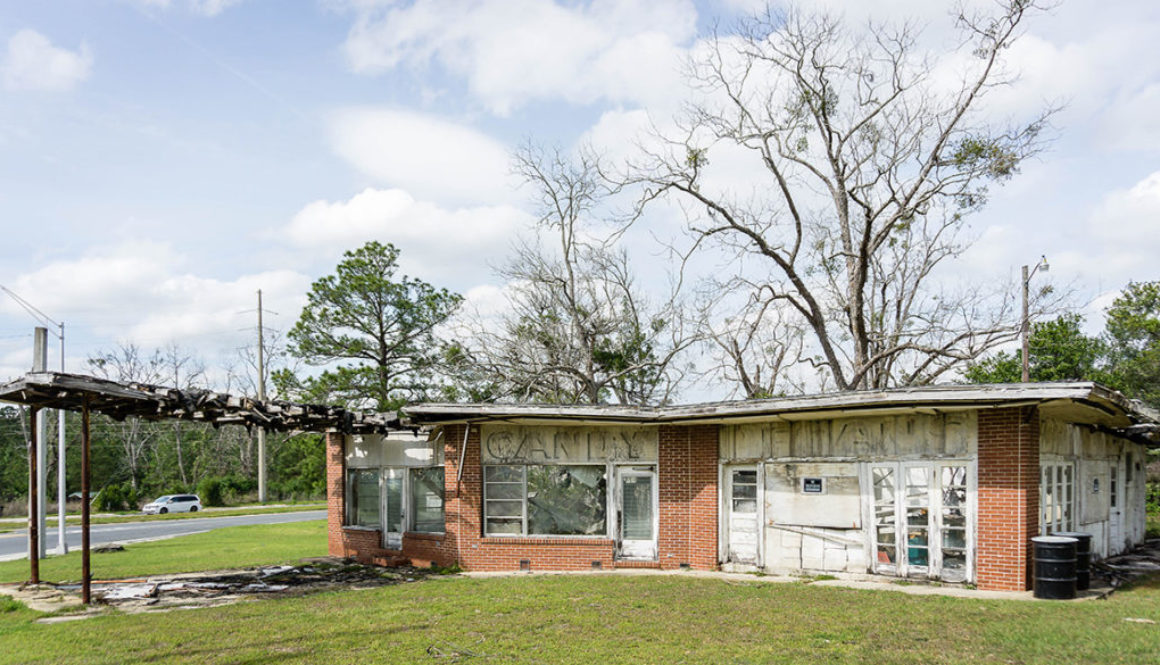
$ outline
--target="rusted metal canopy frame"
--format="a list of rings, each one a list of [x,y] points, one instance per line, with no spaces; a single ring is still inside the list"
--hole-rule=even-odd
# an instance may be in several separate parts
[[[82,599],[85,604],[91,603],[90,539],[90,413],[97,412],[118,420],[134,417],[150,420],[184,420],[217,426],[231,424],[283,432],[306,431],[320,432],[333,431],[350,434],[379,433],[400,429],[396,413],[363,413],[332,406],[299,404],[276,400],[261,401],[205,390],[186,390],[140,383],[124,383],[80,375],[46,372],[34,373],[0,386],[0,401],[28,405],[33,416],[47,408],[82,411],[82,455]],[[40,583],[38,553],[37,505],[36,428],[32,428],[29,459],[31,503],[29,520],[30,564],[30,583]]]

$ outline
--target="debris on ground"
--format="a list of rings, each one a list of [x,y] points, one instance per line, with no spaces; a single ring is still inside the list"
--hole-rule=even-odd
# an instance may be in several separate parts
[[[144,579],[93,581],[91,585],[94,607],[86,609],[79,601],[80,583],[25,585],[2,590],[35,610],[60,614],[62,610],[82,612],[81,617],[97,613],[104,607],[130,613],[217,606],[265,597],[306,594],[333,589],[366,589],[424,579],[435,571],[410,567],[386,568],[361,564],[339,558],[323,557],[305,560],[299,565],[266,566],[246,569],[154,576]],[[60,616],[43,619],[51,621],[61,620]]]
[[[1103,578],[1107,586],[1118,588],[1142,577],[1152,575],[1160,571],[1160,539],[1150,539],[1124,553],[1104,559],[1091,565],[1091,571],[1094,587],[1096,579]]]

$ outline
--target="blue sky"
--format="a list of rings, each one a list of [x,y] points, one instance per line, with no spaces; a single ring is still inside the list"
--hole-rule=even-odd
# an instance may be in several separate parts
[[[727,26],[751,2],[505,0],[501,2],[342,0],[56,0],[41,2],[0,0],[0,271],[0,282],[69,327],[68,369],[82,372],[85,356],[127,340],[149,348],[175,341],[221,366],[249,339],[256,289],[265,291],[270,324],[285,329],[294,322],[310,282],[331,270],[342,253],[373,237],[402,247],[405,271],[485,303],[503,286],[490,269],[530,221],[528,201],[508,175],[508,152],[526,138],[567,147],[588,140],[613,152],[627,144],[645,116],[663,124],[681,103],[680,62],[716,22]],[[1043,253],[1052,261],[1051,279],[1076,288],[1075,305],[1097,325],[1100,311],[1128,280],[1160,280],[1160,5],[1146,0],[1107,3],[1071,0],[1035,21],[1008,60],[1022,80],[993,99],[996,114],[1019,115],[1050,100],[1065,100],[1052,150],[1028,164],[970,224],[979,241],[957,266],[964,273],[1010,276]],[[934,42],[948,24],[941,2],[890,0],[872,3],[813,0],[852,19],[918,17]],[[31,320],[6,297],[0,304],[0,378],[19,375],[30,365]],[[642,249],[637,267],[650,272],[656,254]]]

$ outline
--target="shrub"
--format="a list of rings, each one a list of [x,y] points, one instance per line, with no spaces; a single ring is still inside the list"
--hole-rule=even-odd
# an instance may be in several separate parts
[[[116,484],[110,484],[104,488],[96,495],[93,505],[94,509],[100,512],[114,512],[124,510],[125,499],[120,485]]]
[[[198,494],[203,505],[216,507],[224,505],[224,484],[220,478],[211,476],[202,478],[197,485]]]

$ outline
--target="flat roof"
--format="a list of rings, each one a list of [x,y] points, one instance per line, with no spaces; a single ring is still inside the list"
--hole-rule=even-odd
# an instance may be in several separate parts
[[[596,423],[692,423],[743,422],[747,420],[798,420],[839,411],[845,414],[864,413],[942,411],[1067,403],[1084,406],[1120,427],[1160,422],[1157,413],[1113,390],[1092,382],[965,385],[938,385],[880,390],[842,392],[767,399],[726,401],[684,405],[651,407],[610,405],[486,404],[422,403],[404,407],[401,412],[418,425],[493,420],[544,421],[584,421]]]

